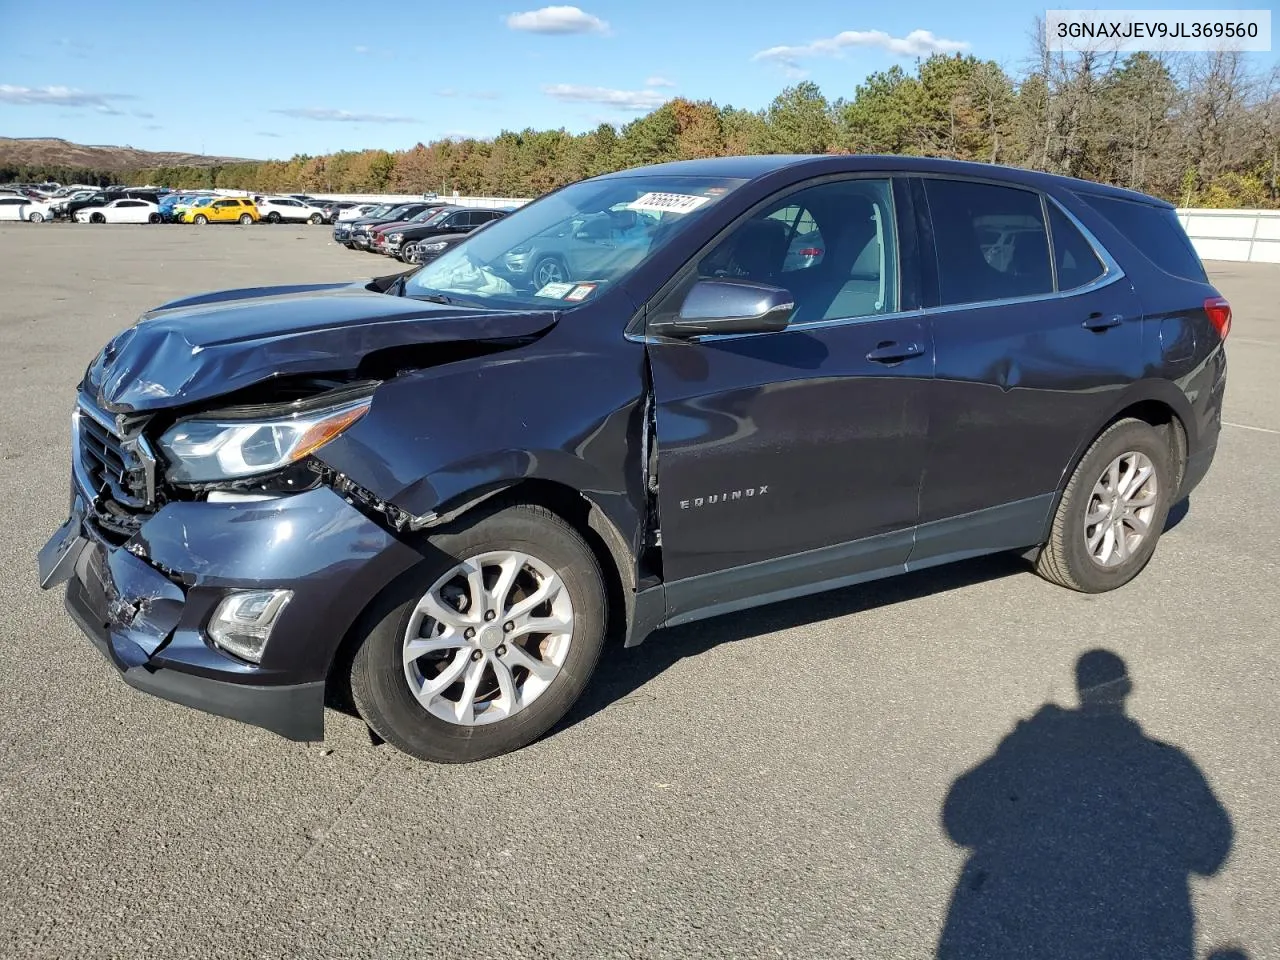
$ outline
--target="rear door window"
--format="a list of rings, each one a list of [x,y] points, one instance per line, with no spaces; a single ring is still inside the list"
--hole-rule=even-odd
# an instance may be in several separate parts
[[[1157,267],[1174,276],[1197,281],[1207,281],[1207,276],[1200,259],[1172,208],[1116,198],[1082,194],[1082,198],[1102,215]]]
[[[986,183],[931,178],[924,181],[936,246],[942,305],[956,305],[1051,294],[1054,288],[1047,233],[1039,193]]]
[[[1068,291],[1084,286],[1101,277],[1105,271],[1105,267],[1088,241],[1063,212],[1055,204],[1049,203],[1049,216],[1055,266],[1059,291]]]

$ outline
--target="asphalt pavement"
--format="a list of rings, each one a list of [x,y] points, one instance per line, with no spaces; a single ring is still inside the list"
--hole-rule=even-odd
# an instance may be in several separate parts
[[[72,388],[101,344],[151,306],[175,296],[220,288],[391,273],[388,261],[334,246],[325,227],[126,227],[0,225],[0,487],[8,521],[0,555],[8,583],[0,607],[0,957],[24,958],[793,957],[888,958],[992,956],[981,939],[991,923],[1018,923],[1029,944],[1057,944],[1056,956],[1081,956],[1115,924],[1174,932],[1194,921],[1198,958],[1231,947],[1256,960],[1280,955],[1280,508],[1280,265],[1209,264],[1213,278],[1235,307],[1225,425],[1216,463],[1138,581],[1110,595],[1080,596],[1039,580],[1018,559],[989,558],[661,632],[636,651],[614,650],[585,700],[555,734],[513,755],[469,766],[427,766],[373,743],[355,718],[331,712],[325,744],[301,745],[131,691],[63,614],[60,595],[37,589],[34,555],[66,515]],[[1076,659],[1094,647],[1123,657],[1133,688],[1125,719],[1077,711]],[[1142,939],[1131,957],[1173,955]]]

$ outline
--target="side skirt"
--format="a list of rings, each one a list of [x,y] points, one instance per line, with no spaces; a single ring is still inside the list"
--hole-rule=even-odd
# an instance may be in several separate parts
[[[1055,495],[1050,493],[899,531],[657,585],[636,594],[635,611],[625,646],[637,646],[655,629],[682,624],[988,554],[1030,547],[1044,542]]]

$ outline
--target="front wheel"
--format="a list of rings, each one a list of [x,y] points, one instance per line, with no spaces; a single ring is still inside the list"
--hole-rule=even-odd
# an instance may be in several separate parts
[[[106,223],[105,215],[101,213],[95,213],[90,216],[90,222],[92,223],[101,224]]]
[[[519,504],[485,509],[431,537],[434,559],[391,587],[367,617],[365,635],[351,665],[352,700],[371,729],[397,748],[420,759],[452,763],[479,760],[522,748],[547,732],[576,702],[594,670],[604,642],[606,615],[604,583],[593,553],[579,533],[558,516],[537,505]]]
[[[311,225],[319,225],[323,223],[323,218],[321,214],[317,213],[311,215],[308,221]]]
[[[209,221],[206,215],[201,214],[195,216],[193,221],[196,225],[200,225],[202,226],[208,224]]]
[[[251,215],[247,213],[240,215],[238,222],[242,225],[249,225],[254,221]]]
[[[39,223],[44,222],[45,218],[44,214],[37,211],[32,211],[27,218],[30,223]]]
[[[1070,478],[1054,517],[1051,535],[1036,560],[1036,571],[1046,579],[1080,592],[1097,593],[1122,587],[1140,573],[1152,556],[1165,524],[1174,491],[1176,470],[1171,445],[1158,429],[1139,420],[1127,419],[1113,424],[1096,439]]]

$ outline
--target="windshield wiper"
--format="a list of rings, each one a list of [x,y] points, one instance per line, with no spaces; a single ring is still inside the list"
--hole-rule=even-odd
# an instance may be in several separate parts
[[[430,294],[421,294],[412,296],[414,299],[447,305],[468,307],[471,308],[486,308],[487,305],[478,303],[461,298],[451,297],[441,293],[432,293]]]

